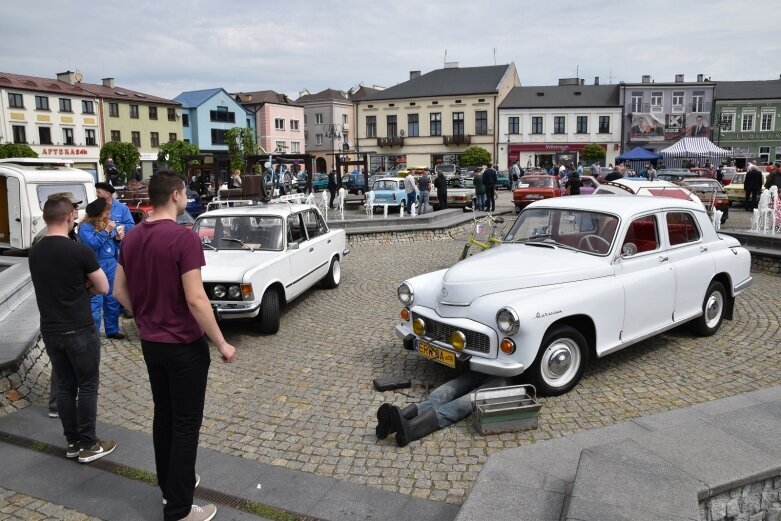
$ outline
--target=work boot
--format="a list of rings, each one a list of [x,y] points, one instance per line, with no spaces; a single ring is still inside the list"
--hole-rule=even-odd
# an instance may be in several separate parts
[[[398,424],[394,422],[393,406],[387,403],[383,403],[379,408],[377,412],[377,417],[378,423],[375,430],[377,438],[381,440],[386,438],[391,433],[397,432]],[[410,404],[401,409],[401,415],[408,419],[414,418],[418,413],[417,406],[414,404]]]
[[[394,416],[394,420],[400,422],[396,432],[396,442],[399,447],[403,447],[407,445],[411,442],[422,438],[439,429],[436,413],[434,409],[427,409],[411,420],[404,418],[399,407],[393,407]]]

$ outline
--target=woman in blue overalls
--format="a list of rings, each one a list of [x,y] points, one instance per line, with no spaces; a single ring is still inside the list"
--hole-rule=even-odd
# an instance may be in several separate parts
[[[110,219],[109,208],[104,199],[98,198],[86,207],[87,215],[79,225],[78,234],[81,242],[91,247],[97,256],[99,264],[107,276],[109,283],[109,292],[105,295],[95,295],[91,297],[91,305],[93,317],[98,333],[100,330],[102,312],[107,338],[120,339],[126,338],[119,330],[119,322],[120,304],[113,298],[113,287],[119,250],[119,243],[116,239],[124,234],[123,230],[117,231],[115,222]]]

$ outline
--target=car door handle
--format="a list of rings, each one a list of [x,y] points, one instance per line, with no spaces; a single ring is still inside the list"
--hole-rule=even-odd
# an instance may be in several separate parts
[[[658,258],[660,263],[663,262],[665,262],[669,260],[668,256],[659,256],[659,258]]]
[[[702,246],[701,246],[699,250],[700,252],[704,252],[708,251],[708,247]]]
[[[313,252],[314,250],[314,249],[312,246],[309,250],[309,252]]]
[[[333,241],[330,239],[329,239],[327,240],[327,244],[329,244]]]

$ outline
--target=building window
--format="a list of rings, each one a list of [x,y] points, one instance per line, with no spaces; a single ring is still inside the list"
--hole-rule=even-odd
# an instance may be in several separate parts
[[[182,114],[182,123],[183,127],[189,127],[189,115],[187,114]]]
[[[10,108],[24,108],[23,99],[23,95],[15,93],[8,93],[9,105]]]
[[[692,99],[692,112],[704,112],[704,97],[705,91],[694,91]]]
[[[22,144],[27,142],[26,137],[26,131],[25,126],[19,125],[12,125],[13,139],[13,143],[22,143]]]
[[[60,112],[72,112],[72,106],[71,99],[67,98],[60,98],[59,101],[59,108]]]
[[[287,145],[285,141],[276,141],[275,144],[275,153],[285,153],[287,148]]]
[[[516,117],[508,117],[508,130],[509,134],[520,134],[520,117],[514,116]]]
[[[304,123],[306,127],[307,124],[307,116],[308,115],[304,114]]]
[[[92,101],[82,100],[82,113],[87,114],[95,114],[94,106],[94,102]]]
[[[118,103],[109,103],[109,116],[112,117],[119,117]]]
[[[167,111],[168,121],[176,121],[176,109],[174,108],[167,108]]]
[[[770,146],[760,146],[759,149],[759,162],[762,163],[770,163]]]
[[[348,115],[346,114],[342,114],[342,124],[344,125],[348,125]]]
[[[141,146],[141,141],[140,132],[138,131],[131,131],[131,140],[132,144],[138,148],[142,147]]]
[[[323,134],[316,134],[316,145],[323,145]]]
[[[290,130],[293,131],[299,131],[300,129],[299,124],[299,120],[291,119],[290,122]]]
[[[85,144],[88,146],[96,146],[96,134],[94,129],[85,129]]]
[[[217,107],[217,110],[210,110],[210,122],[218,122],[235,123],[235,113],[229,111],[227,107]]]
[[[225,136],[226,130],[220,129],[211,129],[211,141],[213,145],[225,145]]]
[[[129,110],[130,118],[134,119],[138,119],[139,117],[139,109],[138,105],[129,105]]]
[[[442,136],[442,117],[441,113],[430,113],[430,136]]]
[[[475,133],[478,135],[484,135],[488,134],[488,120],[487,111],[481,111],[475,111]]]
[[[642,103],[643,97],[642,92],[634,91],[636,92],[632,92],[631,99],[631,112],[642,112]]]
[[[153,148],[158,148],[160,144],[159,141],[159,133],[157,132],[150,132],[150,136],[151,146]]]
[[[743,132],[748,132],[753,131],[754,127],[754,114],[752,113],[750,114],[742,114],[742,124],[741,128]]]
[[[723,132],[734,132],[734,118],[735,114],[730,112],[726,113],[722,113],[720,118],[721,130]]]
[[[377,131],[376,116],[366,116],[366,138],[373,138],[377,137]]]
[[[291,142],[291,152],[294,153],[300,153],[300,142]]]
[[[588,133],[588,116],[576,116],[576,133],[581,134]]]
[[[408,114],[408,136],[415,137],[419,136],[419,114]]]
[[[36,106],[36,110],[46,110],[46,111],[50,110],[49,107],[49,100],[47,96],[36,96],[35,99]]]
[[[598,132],[601,133],[610,133],[610,116],[599,116],[599,127]]]
[[[672,105],[674,111],[683,111],[684,103],[684,95],[685,95],[684,91],[674,91],[672,95]]]
[[[663,91],[655,91],[651,93],[651,103],[650,101],[652,111],[661,111],[663,103]]]
[[[169,133],[168,140],[169,142],[173,142],[177,141],[177,133]]]
[[[397,122],[397,115],[388,115],[386,119],[387,127],[387,137],[395,137],[398,135]]]
[[[152,120],[158,120],[157,107],[149,106],[148,109],[149,115],[149,119]]]
[[[39,137],[39,144],[48,144],[48,145],[52,144],[51,135],[51,128],[47,127],[38,127]]]
[[[464,116],[464,112],[454,112],[452,122],[453,131],[453,135],[465,135]]]
[[[74,145],[74,135],[73,128],[63,128],[63,144],[66,145]]]
[[[774,125],[775,113],[773,112],[763,112],[761,115],[761,120],[760,131],[771,131],[774,129]]]
[[[275,130],[280,130],[284,131],[285,129],[285,120],[282,118],[275,118]]]
[[[315,116],[315,124],[322,124],[323,122],[323,118],[322,113],[316,113]]]
[[[533,116],[531,119],[531,134],[543,134],[544,127],[543,124],[543,116]]]
[[[553,134],[563,134],[566,132],[565,123],[565,116],[555,116],[553,123]]]
[[[116,130],[112,130],[111,133],[111,141],[114,142],[120,142],[121,140],[121,135],[120,131]]]

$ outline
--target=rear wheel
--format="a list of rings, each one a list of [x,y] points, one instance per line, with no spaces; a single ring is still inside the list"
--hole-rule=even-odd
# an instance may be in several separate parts
[[[258,330],[263,334],[274,334],[279,331],[280,319],[280,305],[278,293],[272,289],[268,289],[264,294],[262,298],[257,322]]]
[[[323,287],[327,289],[331,289],[335,288],[339,285],[341,278],[341,271],[340,262],[338,257],[334,257],[331,263],[328,273],[322,282]]]
[[[532,368],[532,373],[536,383],[538,391],[547,395],[558,395],[566,393],[574,387],[581,378],[589,358],[589,353],[586,340],[579,331],[570,326],[562,325],[554,328],[544,336],[537,358]]]
[[[725,308],[728,299],[724,286],[718,281],[712,281],[708,288],[705,298],[703,302],[702,315],[693,322],[694,327],[697,333],[701,336],[711,336],[717,332],[722,322]]]

